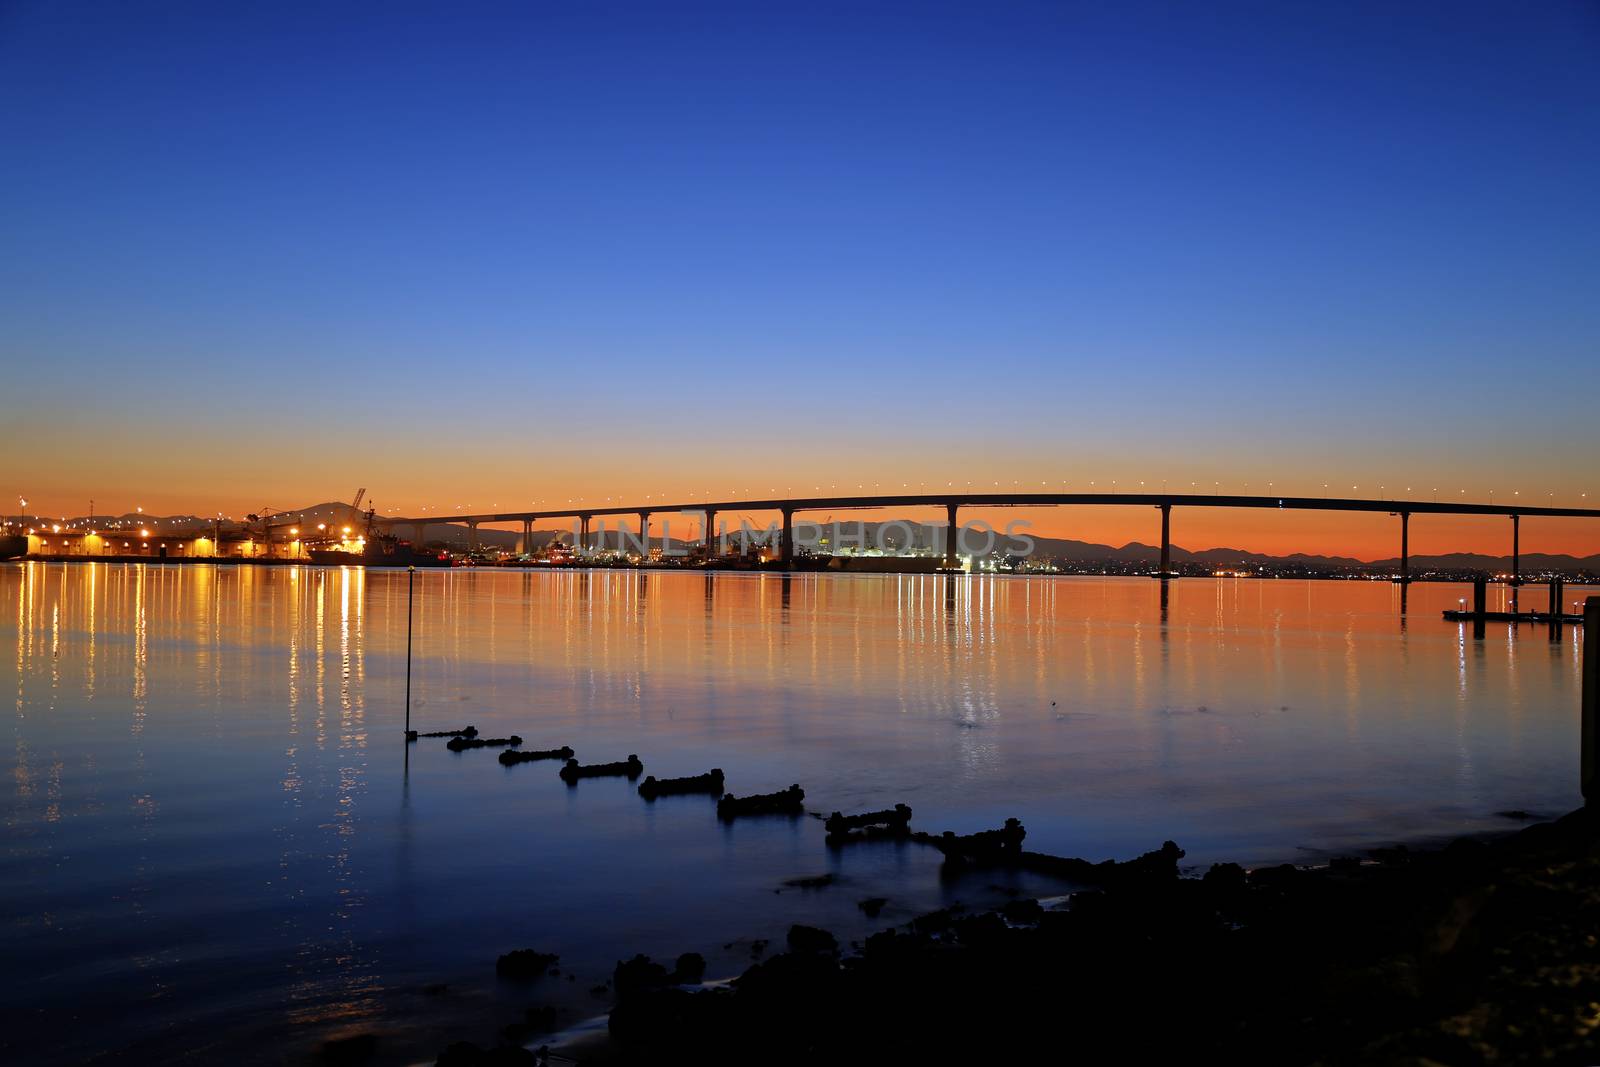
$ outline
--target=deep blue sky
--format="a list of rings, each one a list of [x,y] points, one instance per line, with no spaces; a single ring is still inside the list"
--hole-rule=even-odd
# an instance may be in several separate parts
[[[1600,10],[1595,4],[644,4],[77,4],[0,2],[0,356],[7,367],[2,435],[35,495],[313,497],[375,483],[396,507],[458,495],[610,493],[851,479],[1270,479],[1297,487],[1383,479],[1578,493],[1594,468],[1600,316]]]

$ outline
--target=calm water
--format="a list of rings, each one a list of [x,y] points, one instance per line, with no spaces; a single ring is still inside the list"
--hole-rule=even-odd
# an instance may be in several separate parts
[[[439,742],[401,743],[406,574],[382,570],[0,564],[0,655],[15,665],[0,900],[5,1047],[36,1062],[296,1059],[330,1036],[377,1029],[385,1061],[427,1059],[450,1038],[486,1040],[530,1003],[555,1003],[572,1019],[605,1009],[588,991],[622,955],[704,952],[716,977],[748,965],[751,939],[778,937],[797,918],[855,937],[946,902],[994,900],[1002,878],[941,881],[936,854],[914,846],[868,845],[830,854],[814,819],[717,823],[709,797],[643,802],[625,780],[589,780],[569,790],[545,762],[502,769],[492,749],[452,755]],[[1466,588],[1417,585],[1405,620],[1390,584],[1186,579],[1172,584],[1166,616],[1150,579],[1015,578],[461,571],[418,573],[413,725],[522,734],[528,747],[573,746],[587,763],[638,754],[658,777],[722,768],[738,794],[802,783],[814,811],[911,804],[922,829],[970,831],[1022,817],[1032,849],[1096,858],[1125,857],[1175,838],[1193,862],[1312,860],[1360,846],[1505,827],[1502,808],[1556,814],[1577,805],[1578,637],[1491,625],[1481,642],[1438,617]],[[494,956],[522,945],[560,953],[566,976],[523,989],[494,982]],[[832,871],[839,882],[823,890],[784,889],[784,880]],[[879,922],[867,923],[855,903],[872,895],[892,900]],[[1061,889],[1023,880],[1029,894]]]

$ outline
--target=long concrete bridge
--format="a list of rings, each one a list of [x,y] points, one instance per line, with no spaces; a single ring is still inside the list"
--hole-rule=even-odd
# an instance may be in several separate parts
[[[652,514],[703,514],[708,547],[718,513],[778,512],[782,516],[781,559],[792,563],[794,551],[793,520],[797,512],[868,510],[903,508],[944,508],[947,516],[946,566],[956,567],[959,535],[958,513],[961,508],[1030,508],[1060,506],[1104,506],[1147,507],[1160,511],[1160,575],[1171,575],[1171,516],[1174,508],[1230,508],[1383,513],[1399,517],[1401,581],[1409,581],[1409,520],[1413,514],[1505,517],[1510,519],[1514,583],[1520,580],[1520,521],[1524,516],[1600,518],[1600,509],[1508,504],[1326,497],[1295,497],[1147,493],[951,493],[719,500],[638,506],[615,506],[497,512],[414,518],[389,517],[378,520],[390,528],[412,526],[417,543],[428,525],[463,524],[475,531],[480,524],[522,522],[525,546],[536,521],[554,518],[578,519],[581,543],[587,542],[591,519],[611,516],[638,517],[640,538],[647,538]]]

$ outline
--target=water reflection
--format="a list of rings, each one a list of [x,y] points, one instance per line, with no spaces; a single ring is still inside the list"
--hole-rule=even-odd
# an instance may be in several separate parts
[[[1278,860],[1312,850],[1493,825],[1497,809],[1560,810],[1577,802],[1572,752],[1581,639],[1552,642],[1530,626],[1445,624],[1437,614],[1464,594],[1459,586],[1190,579],[1180,581],[597,571],[510,573],[485,570],[417,574],[413,716],[421,729],[476,725],[607,759],[638,751],[659,776],[726,768],[737,792],[802,784],[820,810],[913,805],[920,825],[966,831],[1022,816],[1032,847],[1093,856],[1130,855],[1172,836],[1199,862]],[[918,849],[827,856],[809,821],[719,829],[705,806],[667,801],[644,810],[626,785],[567,790],[546,770],[401,743],[406,613],[405,573],[348,569],[21,563],[0,567],[8,657],[15,665],[12,774],[0,900],[15,921],[0,933],[12,1002],[73,1036],[73,1060],[202,1020],[216,1032],[289,1026],[312,1032],[394,1011],[399,991],[444,978],[471,985],[508,940],[547,944],[602,976],[622,953],[703,950],[784,922],[770,889],[784,877],[834,868],[862,892],[808,900],[818,922],[848,929],[856,896],[884,895],[934,906],[953,893]],[[69,1023],[84,998],[122,1006],[97,1033]]]

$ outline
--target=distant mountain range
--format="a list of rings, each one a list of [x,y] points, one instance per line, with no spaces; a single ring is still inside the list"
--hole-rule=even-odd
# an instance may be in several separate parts
[[[1225,546],[1192,551],[1173,544],[1171,554],[1173,564],[1195,564],[1209,567],[1300,566],[1313,570],[1359,569],[1381,571],[1399,569],[1399,557],[1373,560],[1301,553],[1274,555]],[[1075,563],[1158,564],[1160,547],[1134,541],[1118,546],[1067,539],[1034,536],[1030,558]],[[944,525],[904,520],[895,523],[839,521],[840,544],[878,543],[878,532],[890,524],[901,538],[909,526],[913,545],[927,549],[942,547]],[[363,527],[366,514],[343,502],[328,502],[272,514],[274,526],[294,519],[313,529],[319,522],[331,527]],[[1448,553],[1410,556],[1412,573],[1431,570],[1509,572],[1511,557],[1466,553]],[[1600,554],[1578,557],[1565,554],[1525,553],[1520,557],[1523,573],[1600,571]],[[120,516],[94,516],[93,523],[104,525],[119,521],[125,526],[147,524],[178,528],[208,526],[215,518],[191,515],[159,516],[131,513]],[[442,517],[427,528],[426,541],[463,549],[469,544],[469,530]],[[477,542],[486,547],[513,548],[521,535],[517,532],[480,526]],[[535,529],[532,547],[542,547],[558,537],[570,542],[573,538],[573,524]],[[996,550],[1020,554],[1024,544],[996,534]],[[607,518],[606,544],[620,547],[615,524],[628,519]],[[982,534],[970,533],[963,547],[980,548]],[[686,533],[699,528],[695,520],[685,517],[680,528]],[[816,522],[830,540],[833,522]],[[91,521],[85,516],[61,521],[78,525]],[[683,537],[672,537],[675,546],[692,543]],[[659,531],[652,539],[653,546],[663,543]],[[410,531],[401,527],[399,534],[409,537]]]

